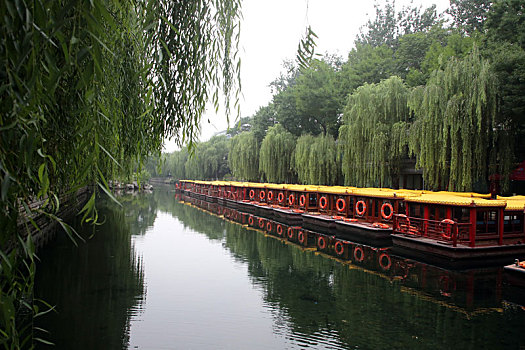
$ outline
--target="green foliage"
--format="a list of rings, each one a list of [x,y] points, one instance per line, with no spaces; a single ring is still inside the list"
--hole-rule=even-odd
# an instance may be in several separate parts
[[[239,180],[255,182],[259,180],[259,144],[253,132],[244,132],[239,134],[231,139],[231,148],[228,156],[229,164],[232,174]]]
[[[466,36],[459,33],[452,33],[442,42],[436,41],[429,47],[421,64],[421,69],[426,78],[428,79],[433,71],[441,69],[442,71],[450,58],[455,57],[460,59],[469,54],[472,50],[474,43],[478,41],[475,37]]]
[[[295,147],[295,140],[293,135],[285,130],[281,124],[277,124],[269,129],[261,145],[259,163],[259,170],[266,180],[273,183],[288,183],[292,181],[294,176],[292,169],[292,157]]]
[[[445,11],[453,17],[455,28],[461,30],[461,31],[470,35],[476,31],[480,31],[482,30],[489,11],[493,2],[492,0],[450,0],[450,8]]]
[[[309,166],[310,171],[309,178],[309,184],[326,185],[332,185],[337,184],[340,171],[340,165],[338,161],[338,151],[334,137],[331,135],[318,135],[316,138],[310,149]]]
[[[28,281],[30,290],[34,265],[31,254],[18,240],[17,223],[20,205],[26,205],[37,198],[44,201],[39,210],[53,218],[59,204],[58,195],[91,184],[108,193],[107,179],[130,174],[150,154],[160,152],[164,138],[173,137],[180,142],[192,142],[207,99],[211,97],[217,105],[219,92],[225,94],[227,108],[232,93],[236,94],[239,65],[235,55],[238,38],[239,2],[235,0],[193,2],[164,0],[147,2],[94,0],[90,1],[23,1],[1,0],[0,77],[0,232],[1,256],[11,251],[27,259],[27,266],[7,266],[0,271],[1,291],[0,300],[22,301],[10,286],[18,280]],[[7,318],[0,325],[0,339],[5,347],[17,347],[18,340],[16,318]],[[95,194],[82,212],[85,219],[96,219]]]
[[[315,40],[319,37],[313,31],[309,25],[303,38],[300,42],[298,48],[296,57],[300,68],[305,69],[309,67],[315,54],[315,49],[316,45]]]
[[[295,149],[293,155],[293,167],[297,175],[299,183],[308,184],[310,180],[310,161],[311,147],[315,141],[315,137],[310,134],[304,134],[298,138]]]
[[[162,168],[162,175],[167,176],[172,176],[176,180],[181,180],[187,178],[185,171],[185,165],[189,157],[188,152],[186,148],[170,153],[165,156],[166,158],[165,162]]]
[[[356,37],[356,44],[363,44],[377,47],[385,45],[390,48],[394,49],[397,47],[399,37],[408,34],[426,31],[436,24],[438,20],[435,4],[422,11],[422,7],[404,7],[396,15],[395,6],[395,0],[390,1],[386,0],[383,9],[377,2],[374,6],[376,12],[376,16],[374,20],[368,20],[365,26],[361,29],[361,33]]]
[[[208,180],[214,180],[221,179],[230,172],[228,165],[228,155],[230,147],[230,140],[225,136],[214,136],[209,141],[196,144],[195,148],[195,152],[193,156],[188,158],[185,164],[185,174],[189,179]]]
[[[367,44],[356,44],[356,47],[349,52],[348,61],[342,66],[342,87],[346,93],[351,93],[356,89],[366,83],[379,83],[381,80],[389,78],[394,73],[396,66],[393,50],[386,45],[374,46]]]
[[[309,68],[302,70],[293,89],[297,112],[301,116],[300,129],[302,133],[323,134],[329,133],[336,136],[339,127],[338,118],[343,102],[343,94],[338,90],[337,73],[336,68],[323,61],[316,60],[311,63]],[[297,121],[290,121],[283,126],[290,124],[297,125]]]
[[[315,137],[308,134],[301,136],[297,141],[296,147],[293,156],[293,165],[298,177],[299,182],[304,184],[333,185],[337,183],[340,166],[338,163],[338,152],[334,138],[330,135],[319,135]]]
[[[487,32],[487,39],[495,43],[504,41],[517,44],[525,49],[525,1],[521,0],[501,0],[496,2],[495,1],[491,11],[487,13],[487,19],[485,23],[485,28]]]
[[[342,171],[347,185],[362,186],[378,186],[385,187],[392,186],[393,180],[399,169],[400,159],[406,155],[406,126],[409,120],[407,101],[409,90],[400,78],[395,76],[376,84],[366,84],[360,87],[350,96],[344,114],[344,125],[340,128],[339,137],[339,144],[343,153],[342,162]]]
[[[265,136],[268,130],[271,126],[275,125],[276,121],[276,115],[277,113],[274,104],[270,103],[268,106],[262,107],[257,111],[253,118],[253,124],[251,130],[254,134],[259,144],[261,143]]]
[[[443,189],[465,191],[471,191],[475,182],[485,182],[489,174],[498,170],[502,173],[508,173],[507,165],[510,152],[502,143],[503,132],[497,124],[497,84],[488,62],[481,58],[479,51],[476,47],[470,55],[461,60],[452,58],[444,69],[435,71],[426,86],[418,88],[411,95],[410,106],[418,119],[411,129],[410,151],[417,156],[417,166],[425,168],[424,177],[427,187],[431,189]]]

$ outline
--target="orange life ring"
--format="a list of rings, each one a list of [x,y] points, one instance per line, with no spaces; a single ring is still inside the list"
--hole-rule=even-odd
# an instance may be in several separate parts
[[[364,253],[363,249],[359,246],[356,246],[354,249],[353,256],[354,254],[354,259],[359,262],[361,262],[363,261],[365,256]]]
[[[332,216],[331,218],[335,220],[342,220],[345,218],[341,216]]]
[[[302,244],[304,244],[305,240],[305,235],[303,231],[300,231],[298,234],[298,241]]]
[[[357,222],[358,220],[359,219],[351,218],[344,218],[343,220],[346,222]]]
[[[453,228],[456,223],[456,222],[450,219],[445,219],[440,222],[439,226],[441,227],[442,231],[441,235],[443,239],[448,240],[452,239],[453,235]]]
[[[268,193],[267,197],[268,201],[271,201],[273,199],[273,195],[274,197],[273,191],[268,191]]]
[[[385,202],[381,207],[381,217],[382,215],[383,219],[388,220],[392,219],[394,212],[392,204],[388,203],[390,202]],[[387,208],[389,209],[389,213],[387,216],[385,213],[385,209]]]
[[[376,222],[372,224],[372,226],[377,228],[386,229],[390,228],[390,226],[388,224]]]
[[[336,202],[336,208],[338,212],[342,212],[344,211],[346,207],[346,203],[344,199],[342,198],[338,198]]]
[[[326,196],[321,196],[323,197],[320,197],[319,201],[319,205],[321,209],[325,209],[326,208],[328,204],[328,200],[327,200]]]
[[[362,200],[361,200],[357,202],[355,207],[356,213],[358,216],[362,216],[365,214],[367,207],[366,208],[366,203]]]
[[[283,232],[282,226],[281,224],[277,224],[276,230],[278,235],[281,236],[282,236]]]
[[[299,201],[300,206],[304,206],[306,203],[306,199],[305,195],[301,195]]]
[[[382,253],[379,257],[379,259],[378,259],[380,267],[385,271],[389,270],[392,264],[391,259],[389,255],[385,253]],[[385,264],[383,263],[383,259],[385,258],[387,259],[387,263]]]
[[[410,225],[410,219],[404,214],[400,214],[396,215],[397,219],[396,224],[396,230],[401,231],[405,231],[405,229],[402,227],[404,226],[401,222],[401,220],[405,220],[406,221],[406,231],[408,231],[411,226]]]
[[[259,226],[259,228],[263,229],[264,227],[264,220],[263,218],[259,218],[258,222]]]
[[[272,230],[272,225],[271,221],[268,221],[266,226],[266,230],[269,232],[273,231]]]
[[[259,193],[259,197],[261,201],[264,200],[265,196],[266,196],[265,192],[261,190]]]
[[[341,241],[337,241],[335,244],[335,252],[340,256],[344,254],[344,245]]]
[[[295,200],[295,198],[293,194],[290,194],[288,198],[288,201],[290,206],[294,204]]]
[[[317,241],[318,245],[318,247],[322,250],[324,250],[326,248],[327,244],[326,238],[323,236],[319,236]]]
[[[294,236],[294,232],[292,227],[289,227],[287,231],[287,235],[289,239],[292,239]]]
[[[277,199],[278,197],[278,202],[281,203],[284,201],[284,194],[281,192],[279,193]]]
[[[251,191],[250,189],[249,195],[250,199],[254,199],[255,195],[255,191],[252,189]]]

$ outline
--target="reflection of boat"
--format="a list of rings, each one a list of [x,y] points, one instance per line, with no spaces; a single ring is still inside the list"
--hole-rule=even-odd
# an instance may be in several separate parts
[[[393,249],[388,247],[380,248],[305,229],[301,226],[293,225],[236,209],[226,207],[189,197],[181,198],[192,205],[219,216],[230,222],[245,226],[248,230],[253,230],[301,249],[305,252],[312,252],[327,258],[336,260],[350,269],[357,269],[386,279],[401,286],[403,292],[418,295],[418,297],[451,308],[468,316],[486,312],[502,311],[497,306],[501,305],[503,277],[501,268],[488,268],[459,271],[449,270],[415,261],[397,254]]]
[[[500,197],[494,200],[487,195],[473,193],[437,192],[332,186],[314,186],[215,181],[185,181],[180,181],[180,186],[188,195],[199,196],[204,193],[217,200],[219,204],[248,211],[257,215],[280,218],[292,225],[300,225],[338,239],[358,241],[367,244],[385,246],[393,244],[397,250],[419,258],[453,266],[499,263],[518,257],[525,257],[525,222],[524,217],[525,197]]]

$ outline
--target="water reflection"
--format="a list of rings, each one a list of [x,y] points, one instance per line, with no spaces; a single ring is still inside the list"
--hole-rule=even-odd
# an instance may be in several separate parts
[[[156,213],[154,196],[122,196],[123,208],[111,203],[103,202],[99,208],[104,224],[96,227],[75,225],[78,232],[85,238],[87,242],[78,242],[79,247],[75,247],[64,235],[60,235],[51,247],[46,247],[39,255],[42,263],[38,265],[35,294],[56,307],[57,312],[46,315],[42,320],[38,320],[37,324],[50,332],[48,339],[55,343],[57,349],[118,349],[128,342],[131,316],[140,310],[145,297],[144,278],[144,266],[140,253],[135,250],[132,241],[132,235],[143,235],[155,220]]]
[[[467,271],[448,271],[392,255],[389,271],[381,269],[376,258],[360,262],[339,260],[277,237],[274,228],[270,233],[239,225],[247,223],[249,215],[213,204],[192,201],[193,206],[181,203],[169,191],[156,191],[152,194],[121,196],[123,208],[110,204],[100,210],[107,220],[89,241],[76,248],[64,240],[43,252],[38,274],[37,294],[56,305],[59,312],[45,318],[40,325],[52,332],[51,339],[60,348],[110,349],[123,348],[160,349],[230,348],[234,349],[275,348],[361,348],[366,349],[389,348],[518,348],[525,345],[525,313],[520,306],[505,302],[509,300],[519,304],[520,294],[506,285],[500,269],[482,269]],[[367,257],[375,253],[371,248],[364,247]]]

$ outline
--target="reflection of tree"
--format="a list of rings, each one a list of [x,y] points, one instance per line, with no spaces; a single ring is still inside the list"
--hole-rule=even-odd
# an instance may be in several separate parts
[[[416,281],[423,275],[412,276],[407,289],[405,281],[399,282],[365,270],[353,268],[336,261],[265,236],[257,232],[245,229],[239,225],[226,222],[222,226],[214,221],[219,219],[189,206],[185,206],[176,214],[183,222],[191,217],[188,226],[195,228],[199,227],[196,223],[205,221],[206,214],[213,219],[215,227],[225,231],[225,246],[236,259],[246,263],[253,283],[264,290],[265,302],[275,310],[276,323],[284,319],[289,321],[289,329],[283,328],[279,332],[291,332],[290,339],[306,335],[310,340],[317,339],[321,342],[336,342],[345,347],[376,348],[449,348],[498,347],[501,342],[501,334],[494,331],[494,325],[499,324],[506,329],[505,339],[512,341],[511,347],[524,342],[525,337],[513,324],[522,324],[525,320],[525,315],[516,313],[503,320],[498,312],[477,308],[481,313],[469,313],[455,305],[440,301],[439,290],[423,286]],[[489,292],[489,298],[480,298],[483,307],[500,307],[499,301],[492,297],[494,292]],[[482,289],[495,285],[482,276],[481,285],[476,281]],[[464,295],[459,295],[458,299],[465,300]],[[439,278],[437,271],[433,278]],[[424,293],[418,294],[421,289]]]
[[[141,258],[137,256],[132,245],[132,230],[142,235],[147,225],[153,223],[155,210],[151,211],[151,202],[148,196],[138,196],[134,198],[121,197],[122,208],[113,203],[100,207],[99,212],[105,220],[104,225],[96,227],[96,231],[91,238],[93,227],[87,225],[77,226],[77,230],[87,239],[85,243],[79,242],[80,248],[75,246],[64,237],[59,238],[55,246],[47,248],[41,255],[42,263],[38,270],[35,294],[56,306],[57,312],[49,314],[39,321],[39,326],[51,332],[48,338],[56,343],[56,349],[118,349],[127,347],[130,316],[138,309],[145,296],[144,291],[143,268]]]
[[[224,235],[224,229],[225,221],[219,218],[192,207],[179,203],[179,201],[175,199],[173,192],[163,191],[156,191],[154,192],[159,204],[159,210],[164,211],[179,219],[186,228],[190,228],[196,232],[205,234],[210,240],[222,240]]]
[[[122,204],[125,214],[125,220],[129,225],[130,233],[134,235],[144,235],[147,229],[152,226],[157,216],[157,208],[158,202],[153,193],[145,193],[138,195],[133,195],[127,194],[119,197],[118,199]]]

